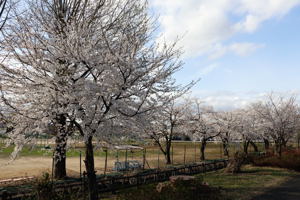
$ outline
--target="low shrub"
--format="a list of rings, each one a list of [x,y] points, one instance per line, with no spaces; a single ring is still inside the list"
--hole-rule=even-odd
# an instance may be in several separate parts
[[[283,168],[294,170],[296,171],[300,171],[300,151],[295,149],[289,149],[282,153],[281,157],[278,156],[273,154],[270,154],[265,157],[256,157],[252,159],[253,164],[257,166],[267,166]]]
[[[198,178],[189,181],[177,180],[173,183],[169,182],[160,183],[157,185],[154,184],[140,187],[137,189],[131,189],[120,195],[118,199],[121,200],[141,200],[139,199],[148,200],[192,200],[190,199],[197,200],[220,200],[225,198],[222,197],[221,190],[218,188],[211,187],[207,184],[203,183],[202,178]]]
[[[31,183],[33,184],[33,188],[35,195],[25,199],[28,200],[73,200],[77,200],[84,199],[82,195],[78,192],[80,191],[76,192],[67,190],[61,191],[59,192],[55,191],[55,185],[50,178],[50,177],[49,173],[44,173],[42,177],[38,179],[36,180],[38,181]]]

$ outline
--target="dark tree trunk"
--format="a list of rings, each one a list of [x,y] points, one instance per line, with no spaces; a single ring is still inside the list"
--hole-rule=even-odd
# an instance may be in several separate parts
[[[207,144],[205,139],[202,139],[201,142],[200,153],[201,151],[200,160],[204,161],[205,159],[205,152],[206,144]]]
[[[287,146],[288,140],[286,140],[282,139],[282,145],[285,149]]]
[[[228,142],[228,139],[223,139],[225,140],[222,140],[223,149],[224,153],[224,157],[225,156],[229,157]]]
[[[282,152],[282,144],[280,142],[279,147],[279,152],[278,153],[280,158],[281,158]]]
[[[166,164],[171,164],[171,154],[170,156],[171,152],[170,154],[170,148],[168,149],[166,149],[166,153],[165,156],[166,160]]]
[[[254,148],[254,152],[258,152],[258,146],[252,141],[250,141],[251,146]]]
[[[278,156],[281,157],[282,151],[282,145],[280,140],[275,140],[275,150]]]
[[[245,155],[246,154],[248,154],[249,140],[248,142],[247,140],[243,142],[243,147]]]
[[[268,152],[270,148],[270,144],[268,139],[264,139],[264,141],[265,151]]]
[[[66,123],[66,119],[64,115],[58,115],[56,119],[56,128],[58,128],[57,131],[55,141],[54,163],[54,178],[58,179],[62,179],[66,177],[66,150],[67,140]]]
[[[171,152],[172,138],[170,137],[166,137],[165,150],[163,152],[165,156],[166,164],[171,164]]]
[[[67,174],[66,173],[66,137],[56,137],[55,142],[56,143],[54,157],[54,178],[59,179],[65,178]]]
[[[88,187],[88,192],[89,200],[98,200],[98,190],[96,178],[96,173],[94,167],[94,161],[93,146],[92,141],[93,137],[91,135],[85,143],[85,149],[86,147],[85,154],[85,163],[87,175]]]

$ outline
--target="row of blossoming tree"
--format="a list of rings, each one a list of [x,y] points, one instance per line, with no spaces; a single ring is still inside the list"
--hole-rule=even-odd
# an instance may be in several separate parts
[[[196,82],[182,86],[175,83],[172,75],[182,68],[182,63],[179,58],[181,52],[177,49],[176,44],[158,44],[155,39],[157,27],[155,21],[149,14],[147,0],[24,0],[10,8],[9,16],[1,32],[1,55],[3,61],[0,68],[1,98],[1,119],[10,127],[6,134],[15,146],[15,153],[21,150],[25,144],[44,134],[51,135],[55,138],[54,158],[55,162],[54,172],[56,178],[66,177],[66,147],[68,139],[78,132],[85,143],[85,165],[87,173],[89,200],[97,200],[98,196],[94,163],[94,149],[95,141],[118,139],[124,136],[145,137],[153,139],[166,157],[166,162],[170,164],[170,150],[174,136],[179,133],[189,135],[201,141],[201,160],[205,159],[205,149],[207,141],[214,138],[219,138],[223,145],[225,155],[229,154],[228,146],[230,141],[237,139],[243,141],[245,152],[250,144],[255,145],[254,140],[264,140],[266,145],[271,141],[275,141],[277,153],[281,154],[282,149],[298,130],[298,108],[295,98],[284,98],[271,96],[267,101],[251,105],[248,109],[223,112],[217,112],[195,99],[178,101]]]
[[[103,140],[114,137],[120,137],[120,128],[125,129],[136,120],[137,116],[152,112],[186,92],[194,83],[183,86],[177,85],[171,76],[182,67],[182,62],[178,59],[181,53],[174,44],[158,44],[155,39],[155,20],[149,15],[147,1],[142,0],[23,0],[10,11],[10,16],[2,30],[2,55],[4,59],[0,69],[1,81],[1,106],[5,108],[1,118],[8,118],[12,127],[8,135],[15,146],[15,152],[19,151],[27,142],[50,130],[55,138],[55,148],[54,152],[55,166],[55,178],[62,178],[66,176],[66,146],[68,138],[76,131],[80,133],[85,142],[85,163],[87,175],[89,199],[94,200],[98,198],[94,161],[93,142],[95,138]]]
[[[172,140],[177,135],[187,135],[196,140],[201,142],[200,149],[200,160],[205,160],[205,151],[207,142],[213,140],[218,141],[222,144],[224,156],[229,156],[229,143],[234,142],[239,146],[241,150],[247,154],[249,145],[252,145],[255,151],[258,151],[257,142],[263,142],[266,152],[270,150],[270,142],[274,143],[276,153],[280,156],[284,148],[286,148],[289,141],[293,142],[297,139],[300,129],[300,109],[295,96],[284,96],[269,94],[264,100],[253,103],[242,109],[238,109],[227,111],[216,111],[210,106],[198,99],[189,99],[175,103],[166,104],[160,111],[146,116],[147,120],[143,120],[140,130],[140,134],[152,138],[159,147],[165,156],[167,165],[171,163],[170,157]]]

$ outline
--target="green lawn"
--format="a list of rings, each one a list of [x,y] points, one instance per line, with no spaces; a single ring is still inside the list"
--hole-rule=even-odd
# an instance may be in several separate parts
[[[283,183],[294,176],[300,174],[296,172],[283,169],[266,167],[255,167],[248,165],[243,168],[242,173],[238,174],[227,174],[223,173],[223,169],[216,172],[210,172],[205,174],[201,174],[197,175],[203,178],[203,181],[209,184],[209,186],[216,188],[220,188],[222,197],[220,199],[229,200],[250,200],[254,197],[261,194],[265,191],[273,187],[275,187]],[[156,184],[152,184],[143,186],[138,189],[134,188],[126,190],[120,191],[119,194],[113,196],[109,195],[105,197],[105,200],[128,200],[122,198],[126,192],[135,192],[141,193],[140,189],[141,190],[146,191],[147,195],[151,196],[151,192],[156,192],[155,190]]]
[[[217,172],[213,172],[207,173],[203,175],[198,176],[203,176],[203,180],[209,183],[209,185],[216,187],[220,187],[224,190],[225,196],[230,199],[241,200],[249,200],[253,197],[262,193],[267,189],[271,187],[274,187],[281,184],[285,181],[300,173],[283,169],[267,167],[254,167],[248,165],[243,168],[242,173],[238,174],[226,174],[221,170]]]

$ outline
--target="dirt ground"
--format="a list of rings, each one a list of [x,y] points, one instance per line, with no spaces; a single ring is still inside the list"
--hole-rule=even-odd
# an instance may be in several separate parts
[[[9,162],[9,157],[0,157],[0,180],[9,178],[29,176],[40,176],[44,172],[51,173],[52,165],[52,160],[50,156],[22,156],[11,162]],[[187,143],[186,156],[184,156],[184,147],[185,143],[176,143],[174,150],[174,155],[173,160],[175,164],[181,164],[188,163],[199,162],[200,155],[199,148],[195,148],[194,144]],[[165,166],[165,160],[164,156],[158,149],[158,147],[151,147],[147,149],[145,168],[160,168]],[[67,157],[67,175],[74,177],[79,176],[80,168],[80,161],[79,157]],[[95,168],[98,174],[102,174],[104,170],[105,163],[105,157],[95,156]],[[211,159],[220,158],[220,153],[218,147],[213,146],[206,149],[207,159]],[[112,170],[113,167],[116,160],[116,156],[108,156],[108,172]],[[143,160],[142,155],[134,157],[130,154],[128,154],[128,160],[139,160],[142,164]],[[84,158],[82,158],[81,166],[82,172],[85,170],[84,161],[83,163]],[[125,161],[124,155],[119,157],[119,161]]]
[[[10,162],[9,163],[9,159],[1,158],[0,161],[0,179],[12,178],[13,177],[36,176],[40,176],[43,172],[47,172],[51,173],[52,163],[52,159],[49,157],[22,157]],[[80,167],[80,163],[79,158],[73,157],[69,158],[67,158],[67,174],[70,176],[79,176]],[[97,168],[97,166],[104,166],[104,163],[103,158],[97,158],[96,156],[95,161],[96,170],[101,171],[100,167]],[[113,166],[114,162],[114,160],[108,160],[108,166]],[[83,161],[82,162],[82,171],[84,171],[84,166],[85,168]]]
[[[10,178],[16,177],[33,176],[40,176],[44,172],[51,173],[52,165],[52,161],[51,157],[31,157],[27,156],[25,157],[20,157],[13,161],[9,162],[9,158],[0,158],[0,180]],[[80,168],[80,161],[79,157],[68,157],[67,160],[67,172],[68,176],[76,177],[79,176]],[[145,168],[149,168],[165,167],[165,160],[162,154],[159,157],[159,162],[157,155],[149,155],[146,159]],[[104,172],[105,161],[104,157],[95,157],[95,168],[98,175]],[[114,157],[109,157],[107,165],[107,172],[111,171],[113,167],[116,160]],[[174,163],[180,164],[179,163],[183,164],[184,160],[182,155],[178,155],[174,156]],[[191,163],[195,161],[195,156],[187,154],[186,159],[186,163]],[[129,155],[128,160],[137,160],[143,162],[141,157],[130,157]],[[84,163],[82,158],[81,167],[83,172],[85,169]],[[124,158],[120,158],[120,161],[124,161]],[[201,160],[197,160],[198,162]]]

